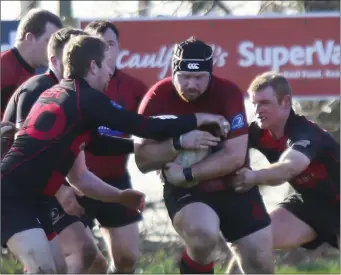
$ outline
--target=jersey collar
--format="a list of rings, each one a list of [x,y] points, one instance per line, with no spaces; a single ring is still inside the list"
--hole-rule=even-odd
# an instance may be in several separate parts
[[[293,109],[291,107],[291,110],[288,118],[285,125],[284,129],[284,133],[287,134],[290,127],[294,122],[297,115]]]
[[[52,78],[55,83],[58,83],[59,81],[54,72],[52,71],[54,70],[48,69],[47,73],[46,71],[46,75],[47,75]]]
[[[17,48],[16,47],[12,47],[14,48],[11,48],[12,53],[14,54],[16,58],[26,71],[27,70],[29,73],[33,74],[35,72],[35,68],[32,67],[32,66],[28,64],[19,52]]]

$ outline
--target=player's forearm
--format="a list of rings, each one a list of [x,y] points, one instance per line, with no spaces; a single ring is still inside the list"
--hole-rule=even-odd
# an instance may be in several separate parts
[[[202,161],[197,163],[192,166],[192,171],[194,178],[200,182],[200,181],[212,179],[223,176],[227,175],[242,167],[245,162],[245,155],[241,155],[240,153],[236,154],[228,154],[223,150],[215,153]]]
[[[70,184],[85,195],[91,198],[105,202],[119,202],[119,199],[121,191],[118,189],[105,183],[99,178],[89,171],[88,170],[79,175],[81,176],[76,178],[74,177],[67,177]]]
[[[156,143],[141,145],[135,144],[135,159],[137,166],[142,173],[145,173],[161,169],[166,163],[172,161],[177,155],[177,151],[174,149],[173,144],[171,139],[169,139],[160,143]]]
[[[255,182],[256,182],[260,185],[265,185],[274,186],[279,185],[291,179],[295,176],[297,175],[296,169],[293,168],[291,163],[287,162],[279,162],[277,163],[271,164],[269,167],[255,171]]]

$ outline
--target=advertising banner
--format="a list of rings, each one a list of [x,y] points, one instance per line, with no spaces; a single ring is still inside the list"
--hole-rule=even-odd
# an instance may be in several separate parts
[[[233,81],[245,91],[251,81],[256,75],[269,70],[274,70],[282,73],[289,79],[296,97],[307,98],[324,98],[329,96],[338,97],[340,93],[340,14],[312,14],[310,15],[288,16],[246,17],[227,17],[215,18],[205,17],[136,19],[128,20],[112,20],[120,30],[120,46],[121,50],[117,62],[117,67],[140,79],[150,86],[159,80],[171,74],[171,61],[174,45],[192,36],[204,41],[212,46],[214,53],[214,71],[217,75]],[[91,20],[81,21],[80,24],[83,29]]]

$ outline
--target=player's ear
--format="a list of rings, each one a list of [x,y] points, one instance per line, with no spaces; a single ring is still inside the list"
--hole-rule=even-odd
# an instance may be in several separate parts
[[[28,31],[25,35],[25,40],[32,42],[34,42],[36,39],[33,33],[29,32]]]
[[[287,108],[291,108],[291,104],[292,100],[290,95],[284,95],[282,99],[282,105]]]
[[[95,75],[97,72],[98,71],[98,67],[95,61],[96,60],[92,60],[90,63],[90,69],[89,71],[90,73]]]

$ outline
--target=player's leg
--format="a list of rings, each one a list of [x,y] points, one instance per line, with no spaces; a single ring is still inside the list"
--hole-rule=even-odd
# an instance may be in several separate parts
[[[226,239],[232,243],[232,248],[237,255],[240,261],[242,269],[237,273],[274,273],[274,267],[272,249],[272,233],[270,223],[270,219],[260,194],[258,188],[254,188],[249,191],[244,193],[220,192],[215,199],[215,204],[216,210],[220,218],[222,232]],[[236,270],[229,270],[229,273],[236,273]]]
[[[50,204],[53,205],[51,212],[54,228],[57,233],[63,255],[65,259],[69,273],[106,273],[107,267],[107,262],[102,254],[96,244],[90,228],[88,227],[83,218],[81,219],[75,216],[67,215],[56,200]]]
[[[56,269],[53,257],[51,252],[50,245],[43,230],[35,212],[35,205],[32,205],[32,200],[25,198],[4,198],[2,195],[1,206],[1,223],[2,227],[1,230],[2,244],[7,246],[8,248],[22,264],[26,267],[27,273],[56,273]]]
[[[110,255],[115,267],[110,271],[112,272],[121,274],[124,273],[133,273],[135,269],[139,256],[139,233],[138,222],[142,220],[142,217],[140,213],[131,210],[121,204],[113,203],[106,203],[95,201],[97,205],[96,209],[101,210],[94,214],[99,223],[100,223],[103,236],[109,249]],[[113,179],[107,182],[120,189],[123,190],[131,187],[130,179],[129,175],[125,175],[117,179]]]
[[[113,273],[122,274],[126,273],[130,274],[134,273],[139,256],[139,236],[138,221],[121,227],[115,228],[101,228],[104,237],[109,248],[110,254],[113,260],[114,266],[114,270],[112,270]]]
[[[337,247],[337,234],[339,234],[340,222],[340,212],[339,205],[328,204],[322,201],[305,198],[296,193],[286,198],[282,204],[270,214],[272,226],[274,249],[283,249],[302,246],[308,249],[314,249],[324,242],[328,242]]]
[[[37,204],[37,208],[38,218],[44,231],[49,242],[52,255],[55,263],[56,269],[58,274],[63,274],[67,273],[67,267],[61,248],[57,234],[53,227],[51,215],[50,202],[51,198],[43,196],[40,204]]]
[[[219,240],[219,219],[215,211],[208,205],[203,203],[204,199],[185,189],[177,188],[170,186],[165,186],[164,191],[164,195],[166,206],[174,227],[177,232],[184,240],[186,247],[180,263],[180,273],[185,274],[203,274],[214,273],[213,253]]]

